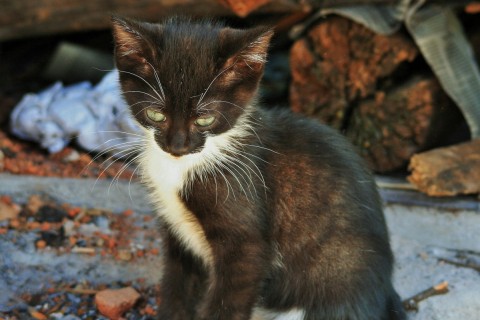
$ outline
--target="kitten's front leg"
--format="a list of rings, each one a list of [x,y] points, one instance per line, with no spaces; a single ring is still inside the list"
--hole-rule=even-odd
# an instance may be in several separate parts
[[[195,320],[247,320],[251,317],[253,308],[258,298],[260,286],[266,269],[266,264],[269,254],[266,245],[260,237],[244,237],[243,242],[239,244],[237,239],[232,239],[221,241],[222,245],[218,245],[214,250],[215,254],[215,264],[210,273],[206,295],[199,306]]]
[[[193,320],[194,310],[199,297],[199,292],[201,289],[201,271],[198,269],[193,257],[186,251],[181,246],[173,236],[169,236],[165,239],[166,245],[166,253],[164,269],[160,286],[160,297],[161,301],[157,313],[157,319],[162,320]]]

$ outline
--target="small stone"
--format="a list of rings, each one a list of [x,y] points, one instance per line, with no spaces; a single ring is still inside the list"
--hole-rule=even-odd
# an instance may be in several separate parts
[[[96,246],[99,247],[103,247],[104,243],[105,245],[105,240],[101,238],[98,238],[96,241]]]
[[[29,197],[26,207],[31,213],[36,213],[44,204],[44,203],[40,196],[38,195],[33,195]]]
[[[124,261],[130,261],[132,258],[132,253],[128,250],[119,250],[117,254],[117,258]]]
[[[20,211],[21,210],[19,206],[15,204],[9,204],[2,202],[0,202],[0,221],[9,219],[13,219],[17,217]]]
[[[124,313],[132,308],[140,297],[140,295],[134,288],[130,287],[114,290],[110,289],[99,291],[95,296],[95,302],[100,313],[110,319],[115,320],[120,319]]]
[[[46,241],[42,240],[38,240],[36,243],[37,250],[38,249],[44,249],[47,245]]]
[[[16,229],[20,227],[20,222],[19,220],[15,218],[16,219],[12,219],[9,224],[11,228],[12,228]]]
[[[156,315],[156,311],[155,310],[151,305],[147,305],[143,310],[146,315],[152,316]]]
[[[3,171],[5,166],[4,162],[5,156],[2,150],[0,150],[0,171]]]
[[[79,152],[73,149],[71,149],[69,153],[63,157],[62,161],[67,163],[70,162],[78,161],[80,159],[80,155]]]
[[[62,221],[67,215],[66,211],[62,209],[49,205],[44,205],[39,208],[35,215],[36,220],[40,222],[62,222]]]
[[[30,314],[34,319],[39,320],[46,320],[48,319],[46,315],[40,312],[39,312],[33,308],[29,307],[28,310]]]

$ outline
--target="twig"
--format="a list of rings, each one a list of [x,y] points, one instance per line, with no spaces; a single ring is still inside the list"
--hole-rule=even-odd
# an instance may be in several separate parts
[[[95,248],[89,247],[73,247],[71,251],[72,253],[89,254],[94,254],[95,252]]]
[[[406,299],[402,302],[405,309],[406,310],[411,310],[418,311],[418,303],[431,297],[437,295],[444,294],[448,292],[449,292],[448,285],[448,283],[449,282],[445,281],[441,283],[423,291],[407,299]]]
[[[480,256],[480,252],[469,250],[448,249],[448,248],[444,250],[448,252],[454,253],[454,256],[446,257],[444,253],[444,255],[436,254],[436,258],[440,261],[446,263],[460,267],[469,268],[480,272],[480,262],[479,258]]]
[[[99,290],[91,289],[81,289],[69,288],[66,288],[59,290],[62,291],[75,294],[86,295],[94,295],[99,292]]]
[[[456,261],[445,258],[439,258],[438,260],[442,262],[446,263],[460,267],[470,268],[480,272],[480,265],[468,259],[463,262],[459,261]]]

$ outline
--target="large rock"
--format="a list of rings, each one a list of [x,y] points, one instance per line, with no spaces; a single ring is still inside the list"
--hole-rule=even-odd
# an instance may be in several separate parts
[[[408,179],[411,182],[416,185],[419,190],[426,193],[431,196],[451,196],[461,194],[476,194],[480,193],[480,138],[470,142],[443,148],[436,149],[415,155],[411,159],[409,167],[412,172]]]

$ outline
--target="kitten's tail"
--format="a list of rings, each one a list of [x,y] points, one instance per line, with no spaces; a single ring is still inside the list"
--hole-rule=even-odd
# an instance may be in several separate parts
[[[388,306],[389,315],[388,313],[389,320],[405,320],[407,319],[406,314],[404,310],[402,302],[399,296],[396,292],[393,292],[393,293],[388,302],[387,308]]]

